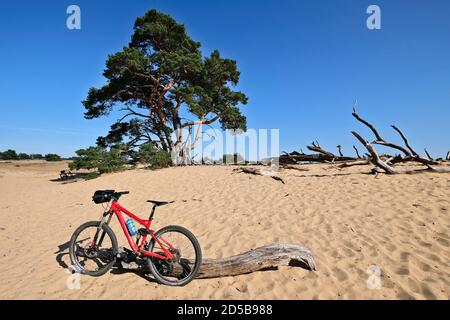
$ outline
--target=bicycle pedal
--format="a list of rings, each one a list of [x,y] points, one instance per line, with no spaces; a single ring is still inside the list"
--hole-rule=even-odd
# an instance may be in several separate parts
[[[116,256],[116,257],[126,263],[130,263],[136,261],[136,254],[130,250],[126,248],[120,247]]]

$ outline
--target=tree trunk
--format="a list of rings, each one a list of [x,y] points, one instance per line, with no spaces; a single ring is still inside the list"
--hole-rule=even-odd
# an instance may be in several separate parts
[[[199,272],[196,278],[212,278],[241,275],[259,271],[276,269],[280,266],[284,266],[301,267],[308,270],[317,270],[314,258],[310,250],[303,246],[298,244],[272,244],[248,251],[241,254],[226,258],[218,259],[203,259]],[[174,266],[173,275],[179,274],[187,267],[192,266],[192,261],[184,260],[179,264]],[[138,264],[121,263],[126,269],[134,269],[138,268]]]
[[[271,269],[275,269],[281,266],[299,266],[309,270],[316,270],[316,265],[313,256],[309,249],[301,245],[295,244],[274,244],[262,247],[231,257],[220,259],[204,259],[201,266],[197,278],[211,278],[237,275],[251,273],[257,271]]]
[[[172,161],[173,165],[180,166],[186,165],[190,165],[192,162],[191,152],[191,148],[190,147],[186,147],[186,143],[176,143],[171,152]]]

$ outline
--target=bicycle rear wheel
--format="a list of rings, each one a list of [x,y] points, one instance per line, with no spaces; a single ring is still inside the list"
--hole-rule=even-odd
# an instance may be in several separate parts
[[[198,273],[202,259],[202,255],[200,245],[198,241],[192,233],[184,227],[176,226],[168,226],[161,229],[155,233],[155,237],[159,240],[159,244],[153,237],[149,244],[148,251],[162,255],[164,255],[161,245],[175,256],[170,260],[163,260],[151,257],[147,258],[147,263],[150,270],[155,279],[161,284],[172,286],[184,286],[194,279]]]
[[[87,275],[96,276],[100,276],[106,273],[115,263],[118,250],[118,246],[116,237],[113,231],[108,225],[104,224],[99,229],[100,223],[99,221],[92,221],[83,224],[75,231],[71,238],[69,246],[69,253],[72,264],[76,271]]]

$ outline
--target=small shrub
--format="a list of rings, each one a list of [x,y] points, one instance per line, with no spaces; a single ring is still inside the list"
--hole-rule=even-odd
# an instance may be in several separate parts
[[[138,162],[149,166],[150,168],[155,169],[169,167],[172,163],[171,155],[167,152],[156,147],[151,144],[145,144],[140,146],[139,151],[135,152],[132,156],[134,162]]]
[[[4,152],[0,153],[0,159],[5,160],[15,160],[19,159],[19,158],[15,150],[13,150],[9,149]]]
[[[27,160],[31,159],[31,156],[25,153],[19,153],[18,158],[21,160]]]
[[[44,157],[45,160],[48,161],[60,161],[62,160],[60,156],[56,154],[46,154]]]
[[[69,168],[72,170],[89,169],[87,170],[96,169],[99,174],[118,171],[123,170],[127,163],[127,159],[121,154],[120,150],[116,149],[110,149],[109,151],[104,148],[100,147],[89,147],[89,148],[76,151],[77,157],[69,164]]]

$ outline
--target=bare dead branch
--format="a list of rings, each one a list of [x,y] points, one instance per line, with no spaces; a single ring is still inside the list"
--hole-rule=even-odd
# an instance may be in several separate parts
[[[430,165],[434,165],[438,164],[435,160],[431,160],[423,158],[419,156],[409,156],[405,157],[396,158],[394,163],[417,162],[427,166]]]
[[[352,133],[366,148],[370,154],[372,163],[376,165],[385,171],[386,173],[391,174],[397,173],[397,170],[389,165],[382,161],[376,151],[371,144],[360,136],[357,132],[353,131],[352,132]]]
[[[434,160],[431,156],[426,148],[424,148],[425,153],[427,156],[429,160],[434,161]]]
[[[385,162],[381,161],[377,153],[373,147],[356,132],[352,131],[352,133],[366,148],[369,152],[372,158],[372,163],[374,164],[388,174],[413,174],[423,172],[447,173],[450,173],[450,167],[434,167],[429,164],[424,164],[428,167],[425,169],[412,169],[400,170],[392,167]],[[410,156],[416,161],[417,157]],[[375,170],[372,172],[380,172],[379,170]]]
[[[332,153],[323,149],[316,140],[315,142],[312,142],[312,145],[308,146],[307,145],[308,150],[317,152],[321,154],[325,155],[331,158],[335,158],[335,155]]]
[[[353,148],[355,151],[358,159],[362,159],[362,157],[361,157],[357,148],[354,144],[353,147]]]
[[[396,144],[385,141],[380,135],[374,126],[364,119],[359,116],[356,112],[355,109],[352,114],[357,120],[369,127],[374,134],[377,140],[371,143],[393,148],[401,151],[407,156],[411,155],[411,153],[406,149]]]
[[[371,129],[371,130],[374,134],[377,140],[382,141],[384,141],[383,140],[378,132],[374,126],[364,119],[359,116],[356,112],[356,110],[357,109],[353,108],[353,111],[352,115],[359,121],[364,124]]]
[[[360,160],[356,161],[350,162],[345,162],[339,165],[338,164],[338,168],[345,168],[354,166],[358,166],[367,165],[371,164],[371,160]]]
[[[403,140],[405,144],[412,154],[416,156],[419,156],[415,150],[409,145],[408,141],[402,131],[394,125],[391,125],[392,128],[399,133],[399,134]]]

